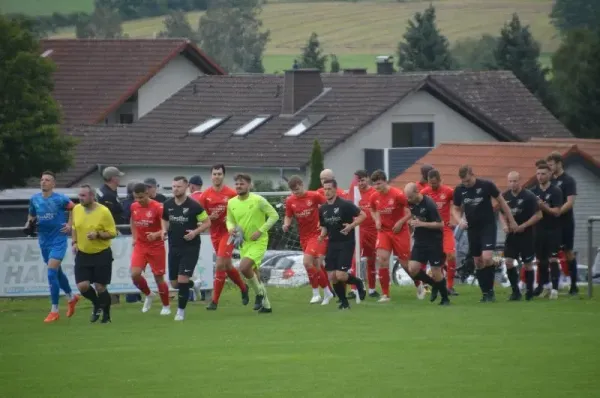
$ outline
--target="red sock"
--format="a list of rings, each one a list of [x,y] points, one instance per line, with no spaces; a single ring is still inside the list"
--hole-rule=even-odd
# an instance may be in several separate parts
[[[390,277],[389,268],[385,268],[381,267],[380,269],[379,267],[379,275],[380,283],[382,290],[383,294],[387,296],[388,297],[390,297],[389,286],[390,288]]]
[[[520,271],[520,281],[524,283],[526,283],[526,271],[525,267],[522,267]]]
[[[307,272],[310,285],[314,289],[319,287],[319,273],[316,267],[312,266],[308,268],[307,267]]]
[[[559,251],[559,261],[561,270],[564,276],[570,276],[568,263],[567,263],[565,254],[561,251],[560,253]]]
[[[454,281],[456,273],[456,262],[454,261],[448,261],[447,266],[447,275],[446,273],[447,280],[447,287],[448,289],[452,289],[454,285]]]
[[[331,289],[331,288],[327,273],[324,267],[320,267],[319,276],[319,283],[320,287],[324,289],[324,288],[329,287],[330,291]]]
[[[146,279],[142,276],[140,274],[140,276],[134,279],[132,279],[134,284],[143,294],[147,296],[151,294],[151,292],[148,286]]]
[[[215,278],[213,284],[213,288],[212,301],[216,304],[218,304],[227,276],[227,272],[225,271],[216,271]]]
[[[375,289],[376,287],[376,273],[377,275],[376,266],[376,256],[372,256],[367,258],[367,270],[368,288],[371,289]]]
[[[169,306],[169,288],[167,283],[163,281],[163,282],[158,284],[158,289],[161,300],[163,306]]]
[[[226,273],[229,278],[239,287],[241,291],[246,291],[246,285],[242,279],[240,274],[238,270],[236,268],[232,267],[228,271],[227,269]]]

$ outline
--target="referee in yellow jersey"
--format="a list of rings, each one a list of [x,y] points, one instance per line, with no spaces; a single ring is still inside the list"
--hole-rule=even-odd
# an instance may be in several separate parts
[[[72,210],[73,221],[72,240],[72,247],[75,258],[75,278],[78,288],[82,295],[93,303],[93,310],[90,321],[95,322],[102,316],[101,324],[111,322],[110,312],[111,298],[107,288],[111,281],[113,256],[111,248],[111,240],[117,235],[115,222],[108,208],[96,202],[94,191],[90,185],[82,185],[78,194],[79,202]]]

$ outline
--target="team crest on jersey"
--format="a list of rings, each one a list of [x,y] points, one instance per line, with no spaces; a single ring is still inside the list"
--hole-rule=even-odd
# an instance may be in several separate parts
[[[550,194],[546,194],[545,197],[546,200],[549,200],[551,195]]]
[[[446,195],[445,194],[441,194],[440,197],[440,199],[445,200],[446,199]]]
[[[339,212],[339,208],[335,207],[337,208],[334,208],[333,212],[335,213],[333,214],[338,214]]]
[[[151,218],[153,215],[152,211],[149,210],[148,212],[147,210],[146,217]]]
[[[521,205],[523,203],[523,199],[518,199],[517,201],[517,205]]]
[[[189,209],[190,208],[183,208],[182,211],[183,215],[186,215],[188,213]]]
[[[557,179],[556,184],[559,188],[562,184],[562,181],[558,180]]]
[[[394,201],[393,199],[389,199],[388,204],[391,205],[395,202]]]
[[[294,210],[296,208],[296,204],[293,203],[291,206]]]
[[[311,207],[313,203],[311,200],[309,200],[305,203],[307,203],[307,206]]]
[[[482,189],[481,188],[477,188],[476,191],[477,194],[480,194]]]

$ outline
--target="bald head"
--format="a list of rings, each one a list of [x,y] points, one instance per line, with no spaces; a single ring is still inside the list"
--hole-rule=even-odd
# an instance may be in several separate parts
[[[411,182],[405,185],[404,192],[407,198],[410,203],[416,203],[420,202],[420,193],[416,183],[412,182]]]
[[[508,186],[510,190],[514,193],[517,193],[521,191],[520,174],[516,171],[511,171],[508,175],[507,180],[508,178]]]
[[[333,171],[330,169],[324,169],[320,174],[320,180],[323,185],[323,183],[324,181],[336,179],[335,178]]]

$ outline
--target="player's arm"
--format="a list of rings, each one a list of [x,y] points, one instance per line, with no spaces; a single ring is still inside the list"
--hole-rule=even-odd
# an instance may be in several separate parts
[[[168,211],[167,207],[163,205],[162,211],[161,224],[162,229],[163,233],[163,239],[164,239],[169,229],[169,218]]]
[[[272,205],[263,197],[260,197],[259,202],[259,209],[264,213],[267,218],[265,222],[258,230],[263,234],[269,231],[279,219],[279,215]]]
[[[211,225],[211,220],[206,211],[203,207],[199,206],[198,213],[196,216],[197,223],[197,227],[194,231],[194,235],[198,235],[205,231],[209,229]]]
[[[32,221],[34,221],[37,216],[37,212],[35,206],[33,202],[33,196],[31,200],[30,198],[29,207],[29,208],[27,220],[25,226],[28,227]]]
[[[285,205],[285,214],[283,223],[282,228],[283,232],[288,232],[289,229],[292,223],[292,220],[294,216],[293,211],[291,204],[289,200],[286,200]]]
[[[231,198],[228,202],[227,206],[226,217],[226,226],[229,233],[232,234],[237,225],[237,222],[235,218],[234,213],[231,208]]]
[[[132,239],[132,246],[135,246],[135,243],[137,239],[137,230],[136,230],[134,222],[133,217],[130,217],[130,227]],[[162,221],[161,219],[161,223],[162,225]]]
[[[319,211],[319,216],[320,230],[319,241],[323,241],[326,238],[327,234],[327,229],[324,225],[324,220],[323,213],[320,208]]]
[[[98,232],[97,237],[102,240],[109,240],[115,238],[117,234],[116,225],[113,217],[109,210],[105,209],[103,212],[102,226],[102,230]]]
[[[398,204],[404,207],[403,208],[404,213],[402,217],[397,221],[392,230],[396,232],[400,230],[405,223],[410,219],[411,219],[412,215],[409,209],[408,208],[408,203],[405,197],[403,197],[399,199]]]
[[[552,190],[549,202],[547,203],[543,201],[539,201],[538,203],[540,207],[543,211],[556,217],[559,217],[561,214],[561,210],[563,202],[563,198],[562,191],[558,188]]]
[[[507,219],[510,230],[515,230],[518,226],[513,217],[512,212],[508,204],[504,198],[500,193],[500,192],[495,184],[489,181],[489,192],[492,198],[496,199],[503,214]]]
[[[369,203],[369,210],[374,221],[376,226],[376,229],[379,230],[381,229],[381,220],[379,212],[377,210],[375,201],[372,197]]]
[[[349,202],[351,206],[351,214],[352,214],[354,218],[353,222],[348,225],[352,228],[354,228],[359,225],[366,220],[367,217],[365,212],[360,209],[359,207],[354,204],[350,202]]]
[[[567,197],[565,202],[560,209],[560,213],[561,215],[566,213],[572,209],[575,201],[576,191],[576,184],[575,180],[570,178],[566,182],[564,185],[564,197]]]
[[[438,210],[437,207],[433,201],[427,201],[426,204],[428,212],[432,215],[432,221],[426,222],[420,221],[417,225],[418,227],[422,227],[430,229],[437,229],[441,230],[445,227]]]
[[[455,223],[456,225],[460,225],[462,221],[463,217],[463,211],[462,204],[461,195],[457,194],[456,190],[455,190],[453,195],[451,211],[451,217]]]

